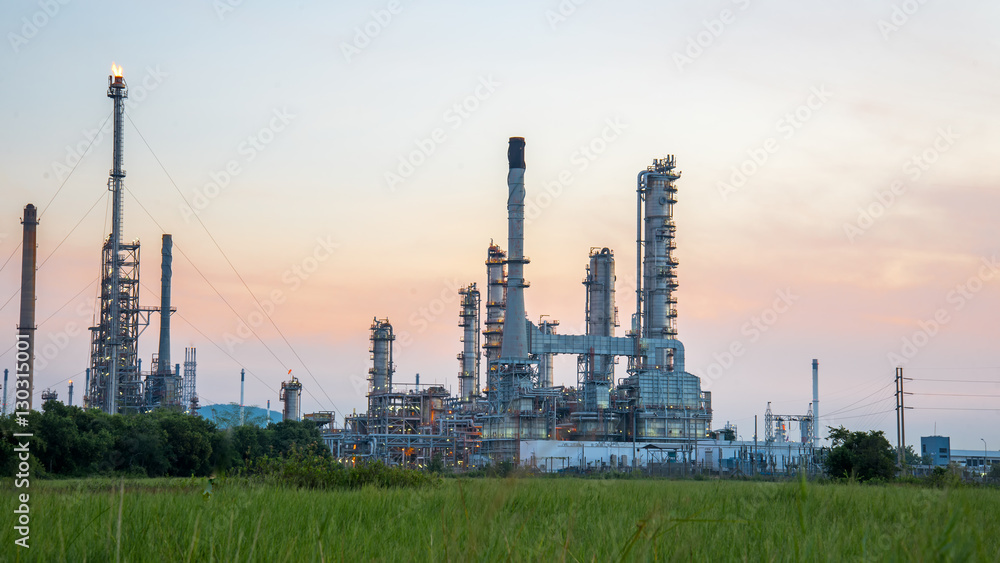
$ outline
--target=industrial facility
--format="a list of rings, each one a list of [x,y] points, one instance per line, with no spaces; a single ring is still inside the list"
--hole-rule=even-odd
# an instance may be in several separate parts
[[[183,374],[180,364],[170,365],[170,315],[176,310],[171,305],[172,261],[172,235],[163,233],[161,256],[161,299],[158,307],[141,307],[139,298],[140,244],[138,240],[123,242],[124,211],[122,198],[126,173],[123,167],[123,131],[128,90],[121,66],[113,66],[106,95],[113,100],[113,156],[108,188],[112,193],[112,229],[102,247],[98,324],[91,328],[91,362],[87,370],[83,402],[85,407],[98,408],[111,414],[147,412],[159,407],[171,407],[195,413],[198,407],[196,388],[196,352],[194,348],[186,348]],[[158,354],[153,354],[149,372],[143,372],[138,354],[138,338],[154,313],[158,313],[160,329]]]
[[[713,430],[712,393],[703,390],[699,377],[685,370],[685,349],[677,333],[677,269],[674,214],[680,175],[674,156],[654,160],[636,177],[636,286],[634,306],[621,335],[614,250],[597,244],[580,261],[585,289],[584,334],[561,334],[558,320],[531,321],[525,307],[526,269],[530,263],[525,254],[525,139],[511,136],[507,150],[507,250],[491,240],[486,250],[485,292],[472,280],[459,289],[457,397],[442,386],[394,382],[394,329],[389,319],[375,317],[370,327],[370,359],[367,412],[347,415],[338,429],[332,412],[302,413],[302,382],[291,376],[279,386],[283,419],[316,421],[335,457],[349,464],[378,459],[388,464],[418,467],[436,460],[458,469],[502,462],[527,465],[543,470],[603,468],[690,464],[749,473],[815,466],[818,435],[818,363],[813,360],[813,400],[806,415],[776,415],[767,407],[764,441],[740,441],[735,426]],[[170,331],[173,240],[171,234],[162,234],[160,303],[153,307],[140,305],[140,241],[124,242],[123,124],[128,89],[120,67],[113,66],[106,95],[113,100],[113,157],[108,186],[112,199],[111,231],[103,243],[97,323],[91,330],[91,354],[82,405],[112,413],[144,413],[163,406],[197,414],[196,349],[185,348],[184,364],[171,364]],[[20,339],[30,342],[34,335],[35,207],[25,206]],[[159,316],[159,346],[144,373],[137,340],[154,314]],[[554,384],[555,355],[576,356],[575,387]],[[800,425],[800,440],[790,440],[789,423]],[[241,422],[245,374],[241,371]],[[55,398],[55,392],[47,391],[42,398]]]
[[[816,430],[813,407],[804,415],[768,415],[764,442],[738,442],[734,426],[712,432],[712,394],[701,389],[701,379],[685,370],[684,346],[677,337],[677,269],[674,214],[679,173],[674,156],[658,159],[638,173],[636,187],[636,306],[623,336],[616,336],[619,318],[615,289],[615,259],[613,249],[595,246],[583,262],[585,294],[585,334],[559,334],[557,321],[530,322],[524,304],[526,257],[524,253],[525,140],[512,136],[508,148],[507,251],[491,241],[486,254],[486,303],[474,281],[459,291],[459,395],[453,398],[442,386],[414,386],[405,392],[394,387],[393,328],[389,320],[375,318],[370,328],[370,356],[368,412],[345,417],[343,428],[327,430],[326,440],[335,456],[348,463],[376,459],[391,464],[420,466],[437,458],[457,468],[507,461],[546,470],[687,463],[739,471],[780,470],[815,464]],[[553,385],[553,357],[558,354],[576,355],[576,387]],[[794,421],[801,425],[801,441],[789,442],[786,425]],[[818,362],[813,361],[814,403],[818,410]],[[624,358],[628,374],[616,380],[614,367]]]

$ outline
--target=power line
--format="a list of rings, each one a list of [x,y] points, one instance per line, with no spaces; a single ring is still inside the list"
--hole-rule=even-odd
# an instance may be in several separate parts
[[[909,408],[924,410],[947,410],[970,411],[1000,411],[1000,408],[978,408],[956,407],[906,407]]]
[[[61,246],[72,234],[93,210],[102,199],[106,197],[108,192],[105,191],[94,203],[83,216],[46,257],[37,267],[36,270],[40,270],[45,264],[55,253]]]
[[[334,402],[302,359],[285,335],[276,324],[230,260],[219,244],[198,215],[194,214],[195,218],[231,268],[263,314],[288,347],[295,357],[310,376],[319,389],[323,392],[335,411],[339,411]],[[168,179],[183,201],[190,206],[186,199],[174,180],[129,115],[125,114],[129,121]]]
[[[890,413],[896,409],[890,409],[888,410],[874,413],[870,413],[859,415],[855,415],[844,417],[837,417],[843,419],[847,419],[867,417],[872,416]]]
[[[230,309],[237,318],[242,322],[280,365],[284,366],[284,363],[251,326],[247,321],[245,321],[232,305],[212,283],[208,279],[204,274],[194,263],[189,256],[185,253],[180,245],[174,242],[174,247],[179,253],[195,270],[209,286]],[[123,186],[127,192],[160,230],[165,231],[152,215],[131,191],[125,186]],[[226,354],[231,359],[238,364],[243,365],[225,351],[190,322],[184,319],[190,325],[195,328],[198,332]],[[318,404],[322,405],[322,402],[309,391],[308,388],[304,388],[309,396],[313,398]],[[343,412],[339,411],[335,404],[331,401],[334,410],[343,416]],[[269,385],[259,377],[251,372],[252,375],[266,385]]]
[[[996,398],[1000,397],[1000,395],[990,394],[965,394],[943,393],[918,393],[907,393],[909,394],[923,396],[943,396],[966,397],[975,397],[992,398]]]
[[[43,214],[59,194],[62,190],[84,158],[88,154],[90,149],[98,137],[99,136],[95,134],[75,165],[73,167],[70,172],[60,185],[56,192],[52,197],[38,213],[38,219],[40,220]],[[109,112],[108,116],[102,124],[98,131],[102,131],[114,112]]]
[[[1000,384],[1000,380],[964,380],[942,379],[914,378],[907,378],[914,381],[946,382],[949,383],[979,383],[996,384]]]
[[[869,395],[842,408],[831,413],[823,415],[826,416],[833,416],[840,412],[847,412],[848,409],[854,405],[869,398],[886,389],[893,384],[889,383]]]

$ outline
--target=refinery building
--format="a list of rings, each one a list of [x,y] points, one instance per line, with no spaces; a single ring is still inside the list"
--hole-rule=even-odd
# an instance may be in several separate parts
[[[586,292],[584,334],[561,334],[555,321],[530,322],[524,303],[525,269],[530,263],[524,253],[525,139],[512,137],[508,147],[507,248],[491,243],[485,252],[485,286],[472,282],[459,291],[458,325],[461,330],[457,397],[441,386],[417,386],[404,391],[393,386],[393,328],[390,319],[374,319],[370,328],[370,357],[368,411],[347,416],[342,428],[327,430],[325,437],[334,455],[348,464],[373,459],[394,465],[421,466],[436,458],[458,469],[505,461],[549,471],[570,468],[625,468],[682,462],[699,464],[702,468],[753,471],[755,466],[788,467],[810,462],[815,444],[811,414],[797,418],[803,431],[801,442],[771,439],[768,449],[737,441],[733,428],[712,432],[712,393],[702,390],[700,378],[686,371],[684,346],[677,336],[677,271],[674,212],[680,175],[674,156],[656,159],[636,176],[637,294],[627,296],[629,313],[624,335],[618,336],[619,307],[615,292],[616,266],[613,248],[593,247],[589,255],[580,257]],[[553,385],[553,359],[558,353],[576,356],[576,387]],[[615,365],[627,365],[626,376],[615,379]],[[781,432],[785,420],[767,420]]]

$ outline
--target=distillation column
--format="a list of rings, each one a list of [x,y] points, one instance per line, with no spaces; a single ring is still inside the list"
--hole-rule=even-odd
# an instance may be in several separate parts
[[[496,377],[502,342],[503,325],[506,306],[506,254],[500,247],[491,241],[486,262],[487,270],[487,294],[485,327],[483,334],[485,341],[483,345],[487,371],[487,395],[495,394],[497,389]]]
[[[538,370],[538,386],[541,388],[553,387],[554,361],[555,354],[550,353],[538,354],[539,365]],[[538,329],[541,334],[548,335],[552,335],[556,334],[556,330],[560,323],[556,320],[548,320],[540,319]]]
[[[282,420],[288,420],[301,421],[301,395],[302,385],[293,375],[291,380],[282,383],[279,398],[283,403]]]
[[[372,355],[373,367],[369,369],[370,394],[374,395],[387,393],[391,391],[393,370],[392,353],[392,343],[395,338],[391,324],[385,319],[380,320],[376,318],[370,328],[371,334],[370,338],[371,344],[370,351]]]
[[[583,282],[586,288],[586,334],[605,337],[613,337],[617,321],[617,308],[615,304],[615,271],[614,254],[609,248],[592,249],[586,277]],[[584,368],[578,383],[583,392],[584,410],[590,412],[610,407],[609,393],[613,381],[614,367],[614,356],[589,354],[583,358]]]
[[[681,175],[675,171],[675,159],[672,155],[662,159],[656,159],[640,177],[640,190],[644,205],[644,228],[642,241],[644,246],[642,284],[642,334],[644,338],[657,339],[673,339],[677,336],[676,319],[676,299],[672,292],[677,288],[676,271],[677,262],[672,255],[675,245],[675,225],[673,219],[673,207],[676,202],[676,188],[674,183]]]
[[[460,392],[460,399],[465,402],[471,402],[479,393],[480,356],[479,349],[479,337],[480,293],[474,282],[468,286],[459,290],[460,300],[460,319],[459,326],[463,328],[462,342],[464,351],[458,355],[461,369],[459,374]]]

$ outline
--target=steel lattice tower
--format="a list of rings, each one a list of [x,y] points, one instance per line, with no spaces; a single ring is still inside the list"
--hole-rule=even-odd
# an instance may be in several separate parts
[[[124,102],[128,95],[121,68],[113,65],[107,95],[114,103],[113,164],[107,188],[112,192],[112,232],[104,243],[101,278],[100,318],[98,326],[91,328],[92,335],[91,378],[89,394],[89,406],[97,407],[109,413],[135,412],[141,409],[143,401],[142,385],[138,367],[137,344],[139,328],[139,241],[128,244],[122,243],[122,192],[125,173],[123,166],[123,148]]]

